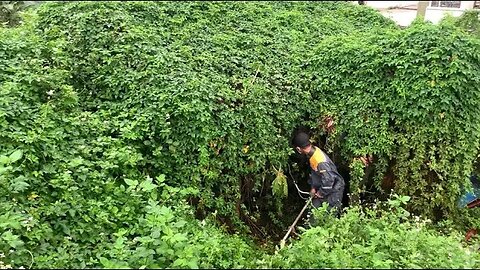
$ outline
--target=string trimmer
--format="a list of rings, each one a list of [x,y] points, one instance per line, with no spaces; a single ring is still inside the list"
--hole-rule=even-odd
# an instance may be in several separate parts
[[[285,244],[286,240],[301,217],[308,206],[311,202],[313,197],[303,197],[302,194],[309,196],[311,194],[308,192],[302,191],[298,186],[298,185],[295,179],[291,174],[291,170],[289,165],[289,169],[290,175],[297,190],[298,194],[302,199],[307,200],[305,205],[293,223],[289,228],[289,229],[286,234],[283,238],[280,243],[280,248],[283,248]]]
[[[299,214],[296,218],[292,225],[290,227],[286,234],[283,238],[280,243],[280,248],[283,248],[285,245],[286,240],[293,229],[294,227],[297,223],[301,217],[304,212],[305,211],[312,200],[313,197],[310,197],[307,201],[305,205]]]

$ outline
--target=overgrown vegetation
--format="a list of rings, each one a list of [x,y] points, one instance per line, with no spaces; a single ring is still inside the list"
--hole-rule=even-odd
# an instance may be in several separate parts
[[[276,175],[274,168],[284,168],[291,151],[289,146],[290,132],[301,122],[308,100],[303,99],[302,90],[294,85],[298,75],[299,67],[308,51],[321,39],[329,35],[342,35],[375,26],[395,27],[389,20],[369,9],[358,9],[344,3],[325,3],[318,5],[303,3],[259,3],[243,5],[232,3],[171,3],[167,4],[123,3],[100,3],[52,4],[50,8],[41,10],[37,30],[39,34],[50,42],[60,42],[59,49],[68,57],[57,65],[72,75],[68,82],[79,95],[79,109],[91,112],[106,120],[106,134],[120,139],[143,157],[136,165],[147,173],[160,172],[165,174],[170,185],[198,187],[201,196],[195,201],[201,216],[218,210],[223,222],[239,229],[243,224],[239,218],[257,220],[262,218],[256,208],[266,204],[253,200],[262,199],[272,201],[270,183]],[[344,22],[334,23],[336,16],[344,16]]]
[[[284,189],[287,174],[301,175],[305,168],[299,164],[287,170],[294,159],[290,143],[291,131],[302,124],[310,128],[315,141],[325,135],[319,124],[325,115],[334,117],[337,126],[326,147],[339,166],[350,168],[352,198],[360,198],[364,190],[386,198],[390,190],[412,198],[406,210],[433,220],[456,220],[445,228],[476,226],[478,211],[465,211],[455,208],[462,186],[466,185],[478,153],[480,131],[478,124],[479,42],[447,21],[438,26],[419,22],[403,31],[372,9],[339,2],[310,3],[290,2],[224,3],[216,2],[68,2],[43,4],[38,11],[25,12],[23,24],[16,28],[0,28],[0,211],[0,267],[146,267],[150,268],[331,267],[458,267],[478,267],[478,256],[459,244],[458,232],[437,232],[425,225],[415,234],[410,230],[422,224],[405,216],[398,200],[390,201],[397,211],[369,211],[353,206],[340,220],[329,219],[304,233],[301,240],[274,254],[253,243],[248,233],[267,239],[279,228],[286,228],[293,219],[284,212],[292,206],[287,203],[295,193]],[[366,175],[358,156],[373,154],[373,172]],[[272,180],[275,184],[276,196],[272,195]]]
[[[352,191],[373,186],[370,190],[385,191],[392,189],[397,193],[412,196],[411,210],[435,219],[457,213],[456,201],[460,196],[462,186],[466,186],[473,171],[473,164],[477,157],[480,137],[479,111],[475,109],[480,105],[480,93],[477,88],[480,83],[480,42],[461,33],[454,25],[445,24],[438,26],[422,23],[417,23],[402,31],[368,32],[341,38],[333,37],[325,39],[318,45],[310,59],[310,63],[304,74],[306,88],[311,89],[312,99],[319,100],[318,112],[313,119],[318,119],[325,112],[331,113],[338,122],[337,133],[345,136],[334,135],[337,139],[330,140],[338,145],[347,161],[358,155],[372,154],[375,160],[373,173],[366,177],[351,181]]]
[[[383,204],[375,204],[372,209],[361,210],[357,207],[351,208],[342,218],[337,219],[326,216],[321,221],[323,225],[315,227],[304,232],[301,240],[275,254],[267,263],[270,268],[283,268],[287,266],[291,268],[374,268],[404,269],[435,268],[473,268],[478,267],[478,256],[474,254],[476,250],[472,248],[464,248],[459,245],[462,236],[456,232],[448,236],[439,236],[437,232],[429,228],[430,220],[417,218],[411,219],[407,218],[409,214],[402,206],[410,199],[406,196],[396,197]],[[378,206],[383,209],[374,209]]]
[[[34,2],[32,1],[0,1],[0,24],[4,24],[3,25],[8,27],[12,27],[16,26],[21,23],[21,17],[20,13],[24,11],[28,8],[34,4],[32,3],[25,3],[28,2]]]
[[[479,38],[480,38],[480,12],[479,10],[471,9],[472,10],[467,10],[456,20],[455,21],[455,25],[466,30],[469,33]]]

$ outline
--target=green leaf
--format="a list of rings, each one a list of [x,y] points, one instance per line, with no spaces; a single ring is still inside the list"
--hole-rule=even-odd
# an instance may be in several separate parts
[[[193,269],[199,269],[199,267],[197,261],[198,260],[192,260],[191,258],[191,260],[187,262],[187,264],[188,268]]]
[[[187,240],[188,239],[185,234],[181,233],[176,233],[171,239],[172,243],[177,242],[182,242]]]
[[[166,175],[162,174],[158,176],[157,175],[156,179],[159,184],[164,182],[165,180],[165,176]]]
[[[143,191],[147,192],[152,190],[156,188],[158,186],[155,184],[153,184],[151,179],[148,179],[140,183],[140,186]]]
[[[0,155],[0,164],[3,164],[1,165],[9,163],[10,159],[9,157],[2,155]]]
[[[136,180],[127,179],[125,178],[124,180],[126,184],[130,187],[134,188],[138,185],[138,181]]]
[[[21,228],[21,224],[20,222],[22,218],[20,215],[16,215],[10,212],[8,212],[0,216],[0,229],[10,228],[13,229],[19,229]]]
[[[0,175],[1,175],[7,172],[8,171],[13,169],[13,168],[12,166],[8,166],[6,167],[0,167]]]
[[[276,177],[272,183],[272,188],[273,194],[279,196],[283,197],[287,197],[288,195],[288,186],[287,181],[285,176],[281,170],[280,169],[277,173]]]
[[[13,152],[9,157],[11,163],[13,163],[21,159],[23,155],[23,152],[21,150],[17,150]]]
[[[30,184],[25,181],[27,179],[23,176],[19,176],[11,181],[10,186],[10,190],[14,193],[22,192],[23,191],[27,189],[30,185]]]
[[[404,196],[400,197],[400,199],[403,204],[405,204],[409,201],[411,197],[409,196]]]
[[[20,240],[18,235],[14,235],[10,230],[5,232],[2,235],[2,239],[7,242],[10,247],[15,248],[22,246],[24,244],[23,241]]]

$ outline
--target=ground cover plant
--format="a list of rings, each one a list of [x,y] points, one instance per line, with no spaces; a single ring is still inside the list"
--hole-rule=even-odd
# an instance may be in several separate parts
[[[158,2],[51,2],[25,12],[20,26],[0,29],[0,267],[60,268],[65,267],[231,268],[286,267],[478,267],[477,252],[459,241],[462,230],[478,225],[478,211],[457,208],[457,200],[468,185],[479,153],[479,117],[478,113],[480,70],[479,39],[448,20],[439,25],[419,22],[403,30],[372,9],[343,2]],[[293,129],[306,126],[317,144],[327,137],[324,147],[349,178],[350,207],[341,219],[327,219],[278,252],[274,246],[303,205],[291,184],[292,176],[303,182],[306,170],[289,145]],[[365,210],[371,198],[390,200],[390,210]],[[335,131],[327,135],[322,126],[325,115],[335,119]],[[372,155],[371,167],[365,169],[357,157]],[[317,265],[311,256],[320,250],[324,260]],[[405,215],[422,216],[418,221]],[[402,195],[392,200],[391,193]]]

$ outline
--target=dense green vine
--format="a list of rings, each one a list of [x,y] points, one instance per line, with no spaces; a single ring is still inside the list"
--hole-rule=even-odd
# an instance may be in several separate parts
[[[325,99],[338,118],[338,132],[346,134],[342,147],[345,159],[368,154],[377,156],[377,170],[383,175],[389,165],[393,171],[394,191],[412,196],[412,208],[417,212],[432,217],[436,209],[448,215],[456,212],[456,200],[460,194],[460,187],[468,184],[478,152],[480,129],[478,108],[480,99],[478,88],[480,81],[480,42],[461,33],[452,25],[446,22],[440,26],[423,23],[416,24],[402,31],[368,32],[341,38],[333,37],[322,41],[313,54],[310,66],[304,76],[315,98]],[[384,161],[380,167],[379,159]],[[385,181],[383,177],[376,180]]]
[[[464,214],[465,224],[472,225],[479,213],[456,211],[456,201],[471,172],[479,147],[478,113],[480,70],[479,42],[446,21],[441,26],[419,23],[403,31],[375,10],[342,2],[257,2],[253,3],[191,2],[69,2],[42,4],[38,11],[26,12],[23,24],[17,28],[0,28],[0,211],[0,265],[47,267],[205,267],[226,268],[233,267],[278,266],[279,257],[259,258],[253,245],[243,237],[229,236],[223,232],[248,232],[258,224],[290,225],[284,210],[289,206],[280,196],[272,197],[272,182],[276,177],[275,194],[293,195],[286,189],[286,165],[294,154],[290,145],[291,132],[298,126],[308,126],[316,143],[326,134],[320,126],[325,116],[333,117],[337,128],[330,135],[326,151],[351,170],[351,190],[355,203],[371,183],[380,192],[388,193],[391,186],[395,192],[412,198],[409,211],[431,217],[438,213],[448,217]],[[373,155],[372,173],[367,173],[357,157]],[[355,219],[355,209],[340,223],[347,228]],[[255,229],[267,239],[265,230]]]

